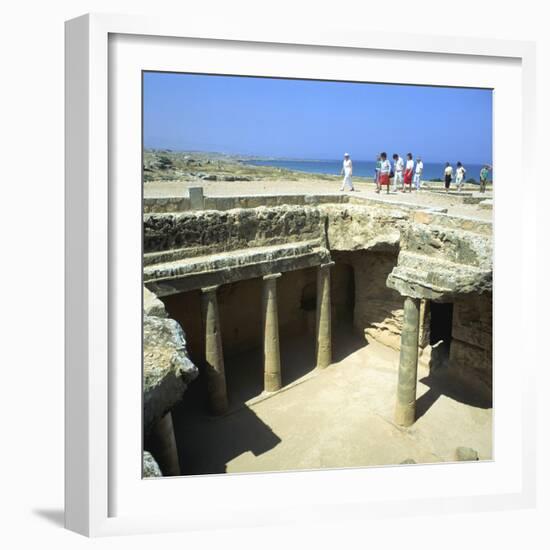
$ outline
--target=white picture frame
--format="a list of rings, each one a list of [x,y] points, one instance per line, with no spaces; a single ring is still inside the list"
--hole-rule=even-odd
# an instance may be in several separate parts
[[[504,476],[511,484],[496,491],[464,489],[449,496],[435,496],[436,491],[413,498],[415,484],[427,470],[434,488],[450,483],[455,474],[448,467],[428,466],[369,469],[370,488],[374,486],[374,476],[388,483],[410,487],[409,496],[396,494],[387,500],[349,491],[364,482],[363,469],[303,474],[273,474],[229,476],[205,476],[189,480],[184,490],[197,496],[195,513],[152,514],[131,491],[145,487],[148,501],[163,494],[181,492],[181,479],[143,480],[134,478],[141,465],[141,453],[132,458],[132,487],[120,481],[120,468],[114,450],[123,454],[136,443],[125,440],[117,426],[120,417],[135,418],[135,406],[127,417],[125,393],[131,394],[135,384],[123,389],[116,375],[117,363],[112,330],[118,323],[113,302],[122,298],[111,291],[120,265],[127,263],[124,255],[114,254],[120,226],[137,228],[133,222],[141,216],[141,209],[122,224],[118,191],[111,185],[124,163],[109,155],[109,145],[121,121],[111,109],[117,72],[124,70],[118,59],[110,59],[110,40],[125,36],[136,47],[148,38],[158,38],[167,60],[177,41],[193,39],[194,48],[207,41],[210,48],[258,47],[263,52],[284,48],[285,55],[318,51],[359,55],[363,52],[400,57],[399,64],[410,58],[413,68],[419,55],[444,64],[455,60],[490,67],[514,66],[520,100],[516,127],[521,133],[511,145],[520,145],[521,153],[510,162],[512,176],[534,180],[535,70],[535,44],[528,42],[440,37],[372,32],[359,33],[309,29],[227,28],[208,23],[188,25],[171,19],[110,15],[88,15],[66,22],[66,467],[65,515],[67,528],[89,536],[276,524],[287,522],[360,519],[366,515],[391,517],[420,513],[509,509],[534,506],[536,451],[534,425],[528,420],[535,415],[535,351],[522,348],[521,415],[507,409],[504,390],[495,392],[495,408],[502,407],[501,423],[518,421],[507,444],[510,453],[498,456],[492,464],[462,464],[466,476]],[[536,248],[526,237],[536,225],[535,216],[528,216],[527,203],[520,202],[519,232],[507,233],[506,224],[496,219],[495,246],[497,273],[495,284],[504,290],[495,294],[496,312],[502,311],[507,281],[504,273],[506,244],[516,244],[523,256],[509,276],[519,278],[524,304],[509,305],[525,327],[536,295],[520,265],[536,266]],[[273,499],[268,503],[257,500],[250,506],[244,502],[223,500],[225,494],[271,494]],[[502,192],[496,190],[496,210],[504,217],[517,199],[507,196],[504,184]],[[507,178],[499,163],[508,144],[500,142],[495,134],[495,172],[503,183]],[[275,488],[300,486],[296,508],[284,504],[289,495]],[[461,78],[482,84],[483,76],[452,74],[447,85],[461,85]],[[127,496],[118,500],[138,502],[134,509],[119,507],[112,491],[127,491]],[[329,488],[327,500],[319,500],[316,492],[320,481]],[[508,338],[506,325],[496,319],[495,334]],[[495,128],[505,124],[501,108],[495,115]],[[133,159],[122,144],[117,152],[124,159]],[[221,494],[220,499],[206,511],[213,494]],[[495,361],[507,361],[496,345]],[[207,63],[206,57],[192,62],[199,68]],[[130,430],[134,435],[142,430],[139,424]],[[141,194],[128,201],[135,205]],[[498,85],[504,89],[506,74]],[[508,465],[507,454],[515,455]],[[140,394],[127,397],[140,400]],[[287,64],[285,71],[295,70]]]

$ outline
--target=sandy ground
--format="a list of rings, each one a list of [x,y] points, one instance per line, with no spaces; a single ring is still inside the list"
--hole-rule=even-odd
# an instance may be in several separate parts
[[[348,331],[340,331],[335,337],[335,363],[323,371],[313,371],[313,338],[286,339],[282,344],[283,384],[290,387],[266,399],[256,402],[262,389],[261,351],[247,353],[225,362],[232,412],[220,418],[210,417],[204,409],[204,389],[197,385],[193,388],[194,399],[188,399],[185,408],[173,413],[183,471],[188,474],[247,472],[328,468],[357,467],[400,464],[411,459],[418,463],[446,462],[455,460],[456,447],[471,447],[477,451],[481,460],[492,458],[492,407],[449,381],[447,376],[429,377],[426,370],[419,369],[417,420],[413,427],[406,429],[396,426],[393,421],[399,353],[378,343],[367,345],[364,339]]]
[[[340,181],[329,182],[325,180],[275,181],[261,180],[246,182],[199,182],[180,182],[168,181],[146,182],[144,188],[144,197],[180,197],[188,196],[188,188],[199,185],[203,187],[205,196],[239,196],[261,194],[292,194],[339,193]],[[379,194],[375,193],[375,183],[354,182],[355,192],[346,194],[413,204],[425,207],[436,207],[447,208],[449,214],[474,218],[488,221],[492,221],[492,209],[483,209],[476,205],[463,204],[461,196],[439,194],[424,190],[417,192],[408,193],[397,192],[388,194],[384,191]],[[486,192],[487,198],[492,199],[492,192]]]

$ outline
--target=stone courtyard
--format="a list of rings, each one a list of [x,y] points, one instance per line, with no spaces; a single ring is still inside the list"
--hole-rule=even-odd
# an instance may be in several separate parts
[[[239,194],[226,192],[225,186],[178,187],[171,182],[155,187],[146,185],[144,204],[144,444],[165,476],[389,465],[492,459],[492,204],[472,190],[459,197],[425,189],[421,193],[376,195],[370,187],[348,194],[323,191],[287,194],[284,184],[253,195],[254,181],[241,186]]]

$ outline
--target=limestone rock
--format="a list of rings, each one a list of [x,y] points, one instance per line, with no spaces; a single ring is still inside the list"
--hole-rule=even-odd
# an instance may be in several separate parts
[[[477,451],[471,448],[465,447],[458,447],[456,450],[456,461],[475,461],[479,460],[479,457]]]
[[[323,205],[318,208],[327,215],[327,233],[330,250],[393,250],[398,246],[401,234],[401,225],[408,219],[408,214],[403,210],[396,208],[381,208],[371,207],[367,208],[357,205]]]
[[[318,208],[307,206],[284,205],[275,207],[239,208],[224,211],[214,210],[190,211],[168,214],[145,214],[144,219],[144,253],[151,253],[184,248],[200,248],[203,252],[223,252],[231,250],[316,239],[320,239],[320,213]]]
[[[184,332],[176,320],[144,314],[143,323],[143,353],[144,359],[143,372],[144,428],[145,432],[180,400],[189,383],[197,377],[198,370],[188,357]]]
[[[164,305],[160,299],[152,292],[144,286],[143,289],[143,305],[144,313],[148,315],[160,317],[166,318],[167,314]]]
[[[387,283],[389,287],[399,291],[401,295],[438,301],[452,301],[456,296],[475,293],[481,294],[492,290],[492,240],[490,236],[460,229],[414,223],[410,223],[403,227],[401,238],[401,248],[397,265],[388,276]]]
[[[143,477],[162,477],[163,475],[161,471],[159,466],[153,457],[148,451],[143,451]]]

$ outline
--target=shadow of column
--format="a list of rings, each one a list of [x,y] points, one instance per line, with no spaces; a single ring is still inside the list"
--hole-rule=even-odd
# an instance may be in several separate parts
[[[428,391],[416,400],[416,420],[422,417],[435,403],[439,398],[443,395],[453,400],[473,407],[485,409],[492,408],[492,399],[485,394],[478,391],[470,384],[453,374],[452,370],[448,367],[441,367],[431,372],[429,376],[421,379],[419,382],[429,387]]]

